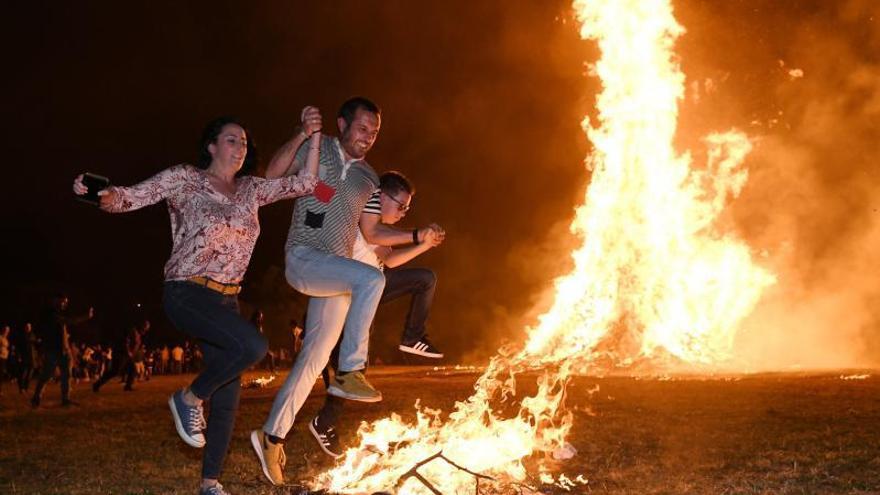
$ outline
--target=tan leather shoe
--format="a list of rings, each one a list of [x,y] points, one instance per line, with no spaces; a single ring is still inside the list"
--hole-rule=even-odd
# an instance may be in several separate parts
[[[361,371],[353,371],[341,376],[334,376],[328,389],[327,393],[345,399],[366,402],[378,402],[382,400],[382,394],[373,387],[366,379],[364,375]]]
[[[252,445],[260,461],[264,475],[274,485],[284,485],[284,479],[283,472],[286,462],[286,456],[284,451],[283,444],[275,444],[269,441],[266,434],[261,430],[253,430],[250,436]]]

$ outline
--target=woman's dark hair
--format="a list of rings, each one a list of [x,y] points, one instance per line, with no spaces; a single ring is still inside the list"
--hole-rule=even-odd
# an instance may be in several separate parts
[[[247,139],[247,152],[241,170],[235,175],[239,176],[253,173],[256,167],[257,161],[257,150],[256,145],[250,133],[247,129],[237,118],[230,116],[222,116],[211,121],[207,124],[202,134],[199,147],[199,156],[197,164],[198,168],[207,169],[213,159],[208,149],[209,144],[217,144],[217,139],[222,131],[223,127],[229,124],[236,124],[244,129]]]

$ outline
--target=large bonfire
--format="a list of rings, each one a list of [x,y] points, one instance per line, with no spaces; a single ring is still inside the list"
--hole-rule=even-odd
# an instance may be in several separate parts
[[[585,160],[593,175],[584,203],[577,210],[571,229],[584,243],[573,254],[574,270],[555,282],[555,297],[551,309],[541,316],[521,349],[498,352],[475,385],[475,392],[443,420],[441,413],[417,406],[417,421],[411,425],[395,415],[361,427],[361,446],[349,450],[341,464],[316,478],[315,485],[337,493],[370,493],[383,490],[409,495],[473,493],[478,479],[486,494],[517,491],[533,482],[523,463],[530,457],[540,473],[541,458],[572,452],[565,439],[572,426],[571,414],[561,407],[567,381],[571,373],[588,371],[598,364],[624,366],[660,356],[686,363],[719,363],[729,358],[738,323],[750,312],[774,277],[753,263],[749,247],[733,234],[719,231],[717,220],[728,199],[737,195],[748,177],[741,165],[751,146],[747,136],[735,131],[705,137],[707,163],[693,169],[690,155],[673,149],[679,103],[684,93],[684,78],[672,49],[683,30],[673,16],[670,0],[576,0],[574,6],[583,38],[596,41],[602,53],[593,70],[604,86],[597,100],[597,123],[584,120],[584,128],[594,150]],[[522,399],[510,413],[517,372],[539,370],[537,394]],[[567,478],[553,480],[545,473],[540,480],[571,483]],[[430,483],[433,489],[413,475],[414,471]],[[503,402],[506,413],[496,411]]]

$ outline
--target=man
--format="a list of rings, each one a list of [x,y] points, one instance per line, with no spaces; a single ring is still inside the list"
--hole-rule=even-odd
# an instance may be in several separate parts
[[[172,374],[181,374],[183,371],[183,363],[184,351],[182,347],[178,344],[171,350],[172,368]]]
[[[426,323],[436,285],[436,277],[433,271],[425,268],[395,268],[441,244],[445,237],[445,232],[436,225],[422,243],[400,248],[391,248],[370,244],[359,234],[356,240],[352,258],[382,270],[386,267],[392,269],[386,272],[386,282],[380,304],[408,295],[412,297],[399,347],[401,351],[431,358],[442,358],[443,354],[431,344],[426,335]],[[363,214],[375,216],[384,224],[391,225],[400,221],[409,210],[415,189],[407,178],[398,172],[390,171],[380,177],[380,187],[367,203]],[[334,385],[325,368],[325,382],[328,386],[328,391],[323,408],[309,424],[309,429],[323,451],[336,459],[343,454],[334,428],[345,405],[340,398],[329,393],[329,388]],[[335,367],[338,347],[331,356],[330,363]]]
[[[150,321],[145,319],[138,325],[133,325],[120,341],[118,341],[116,351],[112,354],[115,356],[111,361],[100,378],[92,384],[93,392],[98,393],[103,385],[116,376],[121,375],[125,383],[123,391],[134,391],[133,386],[137,373],[136,363],[139,358],[143,362],[142,348],[144,335],[150,330]]]
[[[82,363],[82,369],[85,380],[87,381],[92,380],[95,361],[94,356],[95,352],[93,348],[89,345],[83,344],[83,347],[81,355]]]
[[[90,307],[86,315],[75,317],[68,316],[69,298],[63,294],[57,294],[52,300],[49,308],[37,328],[38,335],[41,342],[41,349],[43,361],[35,391],[30,403],[35,408],[39,407],[44,386],[54,374],[56,368],[60,368],[62,407],[74,405],[69,396],[70,362],[69,337],[68,325],[81,323],[93,317],[94,309]]]
[[[285,382],[278,392],[267,420],[262,429],[251,433],[251,441],[267,478],[275,485],[283,484],[283,440],[292,426],[295,416],[307,397],[345,326],[349,327],[340,344],[339,371],[332,393],[350,400],[373,402],[381,400],[381,394],[367,382],[363,374],[367,359],[369,331],[385,282],[382,271],[350,259],[363,208],[378,184],[378,175],[364,159],[377,138],[381,123],[381,113],[378,106],[367,98],[355,97],[343,103],[336,117],[340,138],[323,135],[320,143],[319,182],[312,196],[297,198],[286,246],[286,279],[293,288],[312,297],[312,301],[328,298],[348,301],[347,305],[327,304],[327,311],[308,310],[303,346]],[[430,228],[413,231],[403,231],[374,222],[360,225],[368,242],[381,245],[395,245],[424,240]],[[275,155],[267,168],[266,178],[273,178],[296,173],[302,166],[312,144],[296,149],[292,138]],[[320,129],[321,118],[317,108],[307,107],[302,117],[304,128],[301,132],[308,135]]]
[[[159,353],[159,367],[158,369],[160,374],[164,375],[168,374],[169,370],[170,352],[167,344],[164,344],[161,349]]]
[[[302,345],[302,337],[303,329],[299,325],[297,319],[291,319],[289,323],[290,332],[292,339],[291,354],[291,359],[294,359],[300,352]]]

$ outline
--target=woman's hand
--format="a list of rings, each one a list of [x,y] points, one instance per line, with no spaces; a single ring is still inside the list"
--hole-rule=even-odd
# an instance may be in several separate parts
[[[99,207],[104,210],[107,210],[114,202],[118,193],[112,187],[101,190],[97,193],[99,200]],[[88,187],[83,182],[83,174],[79,174],[75,179],[73,185],[73,192],[78,195],[84,195],[88,193]]]
[[[318,108],[311,106],[307,106],[302,109],[301,115],[302,131],[305,136],[308,137],[312,136],[315,132],[320,132],[322,128],[322,117]]]
[[[107,211],[115,202],[118,194],[115,189],[111,187],[100,191],[97,193],[99,197],[99,207],[103,210]]]
[[[108,209],[113,203],[115,201],[118,194],[111,186],[106,189],[101,189],[98,194],[99,207],[103,210]],[[73,181],[73,193],[80,196],[89,192],[89,188],[82,182],[83,174],[79,174]]]
[[[84,175],[80,173],[75,179],[73,185],[73,192],[77,195],[83,195],[88,192],[88,188],[84,185],[83,180]]]

